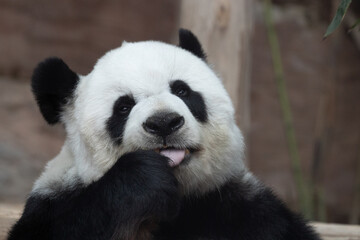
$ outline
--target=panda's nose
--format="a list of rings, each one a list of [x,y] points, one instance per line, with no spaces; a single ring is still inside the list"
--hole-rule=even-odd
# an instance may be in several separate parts
[[[174,112],[161,112],[156,114],[155,114],[147,119],[143,124],[143,128],[144,128],[146,132],[157,135],[163,137],[165,137],[176,131],[181,128],[184,124],[185,121],[183,117],[178,114]]]

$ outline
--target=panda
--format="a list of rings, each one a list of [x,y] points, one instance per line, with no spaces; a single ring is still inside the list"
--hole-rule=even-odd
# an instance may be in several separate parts
[[[65,142],[59,154],[47,164],[44,171],[35,183],[26,203],[22,216],[9,232],[8,240],[43,240],[48,239],[61,240],[84,239],[88,240],[203,239],[275,240],[316,240],[320,239],[302,217],[292,212],[244,166],[244,141],[241,132],[235,123],[232,103],[220,79],[207,63],[205,54],[196,36],[188,30],[179,29],[179,46],[153,41],[129,43],[124,42],[121,47],[108,52],[98,60],[92,71],[86,77],[73,72],[60,58],[49,58],[40,63],[34,71],[32,79],[32,89],[42,115],[49,124],[62,123],[67,133]]]

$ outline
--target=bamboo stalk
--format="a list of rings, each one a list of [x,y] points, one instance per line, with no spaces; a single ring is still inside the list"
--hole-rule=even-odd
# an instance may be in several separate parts
[[[279,43],[273,22],[272,15],[272,5],[271,0],[264,0],[264,17],[267,29],[268,37],[271,50],[274,72],[275,70],[275,76],[279,99],[281,106],[288,148],[289,150],[291,166],[298,194],[299,201],[301,210],[305,217],[312,219],[312,207],[311,196],[310,191],[303,176],[300,162],[300,158],[297,145],[290,104],[289,102],[283,71],[283,69],[280,52]]]

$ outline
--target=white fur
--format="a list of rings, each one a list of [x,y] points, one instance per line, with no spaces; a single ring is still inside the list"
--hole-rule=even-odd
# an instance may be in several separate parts
[[[247,171],[242,161],[244,145],[241,133],[234,121],[234,110],[229,97],[219,79],[206,63],[189,52],[174,46],[159,42],[147,41],[148,42],[127,43],[120,47],[109,52],[99,59],[92,72],[86,76],[81,76],[74,98],[66,108],[62,117],[67,133],[67,138],[61,153],[48,164],[44,172],[34,186],[33,191],[39,194],[49,194],[57,190],[51,187],[56,182],[65,189],[72,185],[75,180],[80,181],[84,184],[88,184],[100,178],[116,161],[122,154],[139,149],[156,149],[160,143],[154,142],[153,136],[144,131],[142,124],[146,119],[157,111],[166,110],[175,111],[185,118],[185,125],[177,132],[176,137],[173,141],[184,146],[202,146],[202,150],[194,154],[189,164],[179,166],[175,171],[176,176],[180,182],[180,186],[184,194],[192,192],[201,193],[217,187],[231,177],[236,176],[243,176]],[[122,95],[132,95],[137,103],[130,113],[124,132],[122,144],[117,146],[106,131],[106,122],[112,114],[113,104]],[[195,91],[201,92],[207,108],[208,118],[207,123],[199,123],[182,100],[170,93],[169,82],[175,80],[183,80]]]

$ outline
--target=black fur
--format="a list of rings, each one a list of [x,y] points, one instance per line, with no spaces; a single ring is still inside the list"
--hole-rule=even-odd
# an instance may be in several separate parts
[[[130,96],[123,96],[119,98],[118,98],[116,102],[114,103],[112,116],[108,119],[106,126],[109,133],[111,137],[117,144],[121,144],[123,135],[123,132],[129,115],[132,108],[135,104],[135,100]]]
[[[60,118],[62,110],[65,105],[71,97],[74,90],[75,89],[79,79],[78,75],[69,68],[64,62],[64,61],[58,58],[49,58],[38,64],[38,65],[34,71],[32,78],[32,90],[34,94],[38,104],[41,112],[46,121],[50,124],[54,124],[60,121]]]
[[[208,117],[207,112],[205,101],[200,93],[192,90],[184,81],[180,80],[176,80],[176,81],[171,82],[170,86],[171,92],[181,98],[188,107],[195,118],[201,122],[206,122]]]
[[[8,240],[43,240],[47,239],[62,240],[84,239],[93,240],[121,239],[188,240],[192,239],[265,240],[320,240],[317,236],[301,217],[291,212],[269,189],[235,181],[230,181],[218,189],[203,195],[188,196],[181,198],[178,194],[177,181],[167,163],[167,158],[152,151],[140,151],[124,155],[100,180],[86,187],[80,187],[76,190],[59,193],[57,195],[44,198],[34,195],[28,199],[23,215],[10,232]]]
[[[199,41],[195,35],[190,31],[185,29],[179,29],[179,46],[184,49],[192,53],[196,56],[200,58],[205,61],[206,61],[206,54],[205,54]]]
[[[23,215],[10,232],[8,240],[77,240],[81,239],[94,240],[121,239],[125,240],[132,239],[141,239],[142,233],[145,237],[149,223],[172,219],[178,213],[179,199],[177,189],[177,181],[168,165],[168,159],[152,151],[139,151],[124,155],[117,162],[100,180],[86,187],[79,186],[77,190],[59,193],[55,196],[45,197],[33,195],[27,201]]]
[[[156,239],[166,240],[167,239],[207,239],[262,240],[318,240],[320,239],[306,223],[301,217],[291,212],[269,189],[262,187],[261,190],[252,196],[255,187],[237,183],[230,181],[219,189],[202,196],[189,196],[183,199],[178,217],[172,221],[163,222],[160,226],[159,230],[155,233]]]

